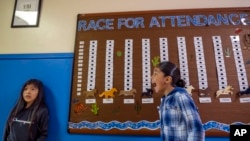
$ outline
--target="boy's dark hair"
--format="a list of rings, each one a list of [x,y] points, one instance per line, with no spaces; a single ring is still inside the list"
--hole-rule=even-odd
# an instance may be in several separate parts
[[[178,67],[173,63],[169,61],[163,61],[165,62],[161,62],[159,65],[158,63],[158,67],[164,74],[164,76],[171,76],[172,78],[172,86],[184,87],[186,84],[184,80],[180,79],[180,71]]]

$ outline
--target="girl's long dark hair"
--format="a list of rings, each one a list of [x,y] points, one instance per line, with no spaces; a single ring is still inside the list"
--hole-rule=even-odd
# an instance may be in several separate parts
[[[158,68],[164,73],[164,76],[171,76],[172,78],[172,86],[185,87],[186,84],[184,80],[181,79],[180,72],[179,68],[173,63],[169,61],[163,61],[165,62],[160,62],[162,63],[158,64]]]
[[[29,119],[32,123],[34,122],[36,118],[36,114],[40,107],[41,106],[45,104],[44,91],[43,84],[40,80],[36,79],[31,79],[27,81],[26,81],[21,90],[19,98],[16,104],[12,110],[9,117],[7,122],[7,126],[11,127],[12,122],[13,118],[14,118],[26,107],[26,103],[23,98],[23,92],[26,86],[32,84],[36,87],[38,88],[38,95],[34,102],[33,103],[29,108],[33,109],[30,111],[32,111],[29,117]],[[29,130],[31,130],[31,125],[33,124],[30,124]],[[31,135],[30,135],[31,137],[33,136]],[[31,131],[30,133],[32,133]]]

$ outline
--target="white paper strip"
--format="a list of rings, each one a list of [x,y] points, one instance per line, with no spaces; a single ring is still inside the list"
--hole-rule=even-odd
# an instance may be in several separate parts
[[[114,46],[114,40],[107,40],[106,43],[106,59],[105,63],[106,61],[105,68],[106,68],[105,71],[105,91],[109,90],[113,88],[113,62]]]
[[[78,52],[79,50],[78,56],[78,60],[77,71],[78,69],[77,75],[78,73],[77,80],[77,95],[79,96],[81,95],[82,83],[82,75],[83,61],[83,57],[84,53],[83,55],[84,47],[84,41],[80,41],[79,43],[79,47]]]
[[[124,68],[124,90],[127,91],[131,90],[133,86],[132,87],[133,81],[133,40],[131,39],[126,39],[125,42],[125,58],[124,63],[125,61]]]
[[[213,41],[214,51],[216,63],[217,73],[217,77],[219,85],[219,89],[223,89],[228,85],[227,82],[227,78],[225,66],[223,51],[222,45],[221,38],[220,36],[214,36],[212,37]]]
[[[188,65],[186,44],[185,37],[177,37],[178,49],[179,62],[180,66],[179,65],[180,70],[181,78],[185,81],[187,86],[191,85],[190,84],[189,78]]]
[[[168,39],[166,38],[159,38],[160,50],[160,59],[161,63],[163,61],[168,61],[169,60],[168,49]]]
[[[237,71],[238,79],[240,90],[241,91],[243,91],[247,89],[248,87],[248,83],[247,76],[246,72],[243,58],[241,48],[240,42],[240,38],[237,34],[237,36],[230,36],[231,41],[232,45],[233,52],[234,54],[234,58],[236,66],[235,66]]]
[[[89,51],[89,55],[88,70],[88,74],[87,87],[87,91],[93,90],[95,87],[96,71],[96,66],[97,50],[97,42],[98,44],[97,40],[90,40]]]
[[[197,69],[198,73],[199,85],[199,89],[206,89],[208,87],[207,80],[206,66],[205,64],[204,51],[203,46],[202,37],[194,37],[194,42],[196,57]]]
[[[142,80],[143,85],[143,89],[142,87],[143,92],[146,92],[146,88],[151,89],[151,72],[150,61],[151,63],[150,58],[150,39],[142,39],[142,76],[143,82]]]

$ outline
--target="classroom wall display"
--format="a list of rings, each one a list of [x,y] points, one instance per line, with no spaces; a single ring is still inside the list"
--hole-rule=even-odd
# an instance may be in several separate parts
[[[229,125],[234,124],[249,124],[250,89],[249,87],[250,61],[249,51],[250,47],[250,8],[218,8],[216,9],[194,9],[188,10],[146,11],[111,13],[78,14],[77,22],[75,46],[73,71],[68,128],[69,133],[96,134],[119,134],[142,135],[159,135],[160,122],[157,107],[160,105],[161,95],[152,91],[151,80],[151,76],[153,68],[162,61],[171,61],[178,65],[181,72],[181,76],[186,82],[186,89],[193,98],[198,107],[207,136],[227,136],[229,132]]]

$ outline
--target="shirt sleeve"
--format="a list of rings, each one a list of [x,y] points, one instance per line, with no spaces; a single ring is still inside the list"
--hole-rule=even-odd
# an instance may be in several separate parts
[[[201,119],[196,106],[192,98],[187,96],[188,95],[183,94],[179,99],[180,107],[181,110],[185,120],[188,130],[188,141],[204,141],[205,135]]]
[[[36,141],[45,141],[47,137],[48,133],[48,129],[49,117],[48,109],[47,108],[43,108],[39,114],[38,121],[38,132],[39,130],[38,136]]]

